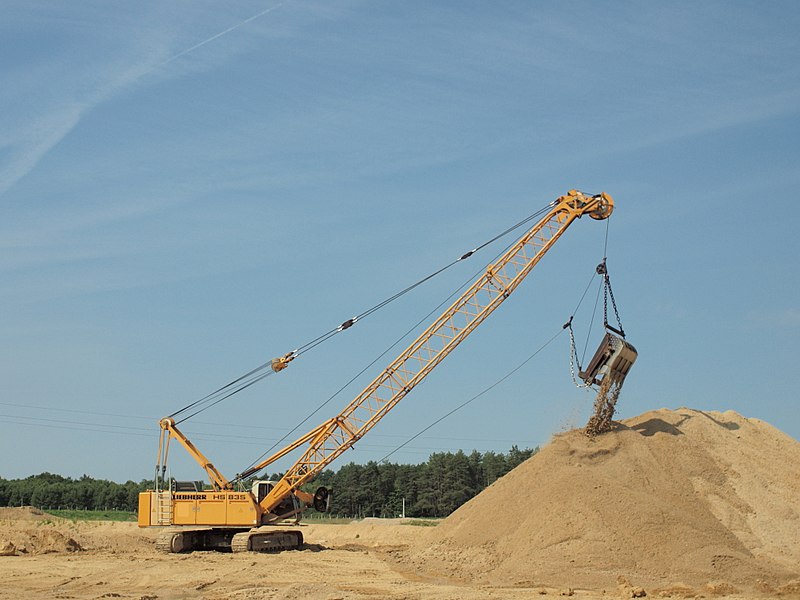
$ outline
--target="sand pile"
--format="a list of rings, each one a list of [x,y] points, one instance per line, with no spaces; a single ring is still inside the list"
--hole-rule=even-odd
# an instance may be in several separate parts
[[[74,521],[53,516],[31,507],[0,508],[0,556],[19,556],[55,553],[72,553],[86,550],[93,551],[102,550],[113,554],[120,553],[137,553],[154,552],[154,540],[158,533],[156,529],[141,530],[132,522]]]
[[[36,508],[27,507],[0,507],[0,556],[13,556],[43,554],[47,553],[74,552],[82,550],[81,545],[66,532],[63,527],[59,527],[56,522],[62,521]]]
[[[18,527],[11,529],[4,527],[0,529],[0,556],[9,556],[32,555],[50,553],[75,552],[84,550],[77,541],[52,526],[43,526],[34,528],[26,528]]]
[[[2,507],[0,511],[0,556],[16,556],[30,554],[40,554],[56,552],[74,552],[82,550],[82,546],[53,522],[58,520],[38,509],[31,507]]]
[[[557,436],[547,447],[465,505],[431,531],[426,546],[408,554],[407,560],[415,570],[434,576],[457,577],[475,582],[614,590],[644,586],[651,591],[705,591],[759,590],[765,592],[792,592],[800,579],[800,444],[764,422],[729,413],[661,409],[624,421],[611,432],[591,440],[578,430]]]
[[[0,522],[5,521],[39,521],[52,519],[52,516],[48,515],[41,510],[30,506],[25,506],[21,507],[0,507]]]

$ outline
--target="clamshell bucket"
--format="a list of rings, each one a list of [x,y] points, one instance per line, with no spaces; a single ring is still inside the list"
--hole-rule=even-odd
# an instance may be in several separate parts
[[[608,376],[620,387],[638,355],[636,349],[622,338],[610,332],[607,332],[585,371],[580,371],[579,376],[587,384],[600,385]]]

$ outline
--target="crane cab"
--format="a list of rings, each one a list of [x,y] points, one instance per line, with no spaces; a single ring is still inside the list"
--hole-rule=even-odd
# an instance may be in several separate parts
[[[273,488],[275,484],[275,482],[271,480],[255,480],[252,485],[251,492],[257,503],[261,502]]]
[[[273,509],[272,514],[265,515],[266,518],[271,518],[278,515],[283,519],[287,519],[294,518],[298,523],[305,505],[297,498],[296,494],[292,493],[283,499],[280,504]],[[252,483],[251,492],[252,496],[256,504],[260,504],[273,489],[275,486],[276,482],[271,480],[257,480]]]

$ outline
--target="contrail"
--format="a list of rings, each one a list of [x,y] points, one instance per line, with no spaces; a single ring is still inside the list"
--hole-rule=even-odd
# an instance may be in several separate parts
[[[168,64],[189,53],[283,6],[287,2],[280,2],[198,43],[151,67],[144,68],[138,74],[134,70],[122,80],[96,93],[87,101],[76,107],[65,109],[52,115],[43,115],[33,123],[33,132],[29,131],[24,138],[14,142],[22,148],[12,156],[8,164],[0,167],[0,198],[21,179],[35,169],[44,156],[76,127],[85,114],[123,88],[133,84],[156,69]]]
[[[285,3],[279,3],[262,11],[257,14],[246,19],[216,34],[211,37],[192,46],[156,65],[156,68],[163,66],[211,42],[252,21],[259,18],[268,13],[280,8]]]

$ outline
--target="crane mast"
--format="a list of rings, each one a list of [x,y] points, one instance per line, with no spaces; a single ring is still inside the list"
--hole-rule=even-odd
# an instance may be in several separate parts
[[[591,196],[572,190],[553,202],[550,211],[526,233],[501,257],[495,262],[433,323],[336,416],[317,427],[295,442],[249,470],[249,474],[255,473],[304,444],[309,444],[302,454],[261,502],[261,507],[268,513],[289,494],[318,475],[328,465],[365,435],[405,396],[418,384],[511,294],[575,219],[588,215],[597,220],[609,218],[614,206],[612,198],[604,193]]]

